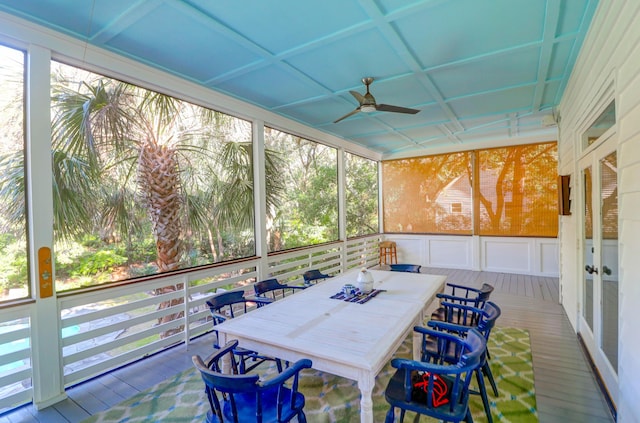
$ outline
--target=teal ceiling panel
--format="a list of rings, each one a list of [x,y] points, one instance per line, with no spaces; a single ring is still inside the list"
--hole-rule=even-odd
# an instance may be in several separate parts
[[[469,117],[474,117],[508,113],[523,112],[530,108],[531,101],[535,88],[533,85],[529,86],[510,88],[483,94],[459,98],[448,102],[456,114]]]
[[[98,1],[58,0],[1,0],[0,5],[0,10],[22,17],[80,38],[90,38],[119,18],[124,14],[135,13],[141,1],[121,0]],[[156,6],[158,1],[149,1],[145,9]]]
[[[442,1],[432,8],[425,8],[423,12],[412,14],[395,21],[399,33],[412,50],[422,66],[427,69],[449,63],[492,54],[508,49],[517,49],[542,40],[544,24],[545,1],[524,0],[493,0],[489,1],[468,0]]]
[[[385,133],[390,129],[382,122],[366,114],[360,114],[353,118],[344,120],[334,126],[336,132],[343,134],[347,134],[351,138],[357,138],[355,137],[363,138],[375,133]]]
[[[415,115],[404,114],[400,113],[378,113],[375,115],[379,120],[396,129],[400,129],[416,127],[420,127],[444,123],[448,121],[447,117],[440,106],[436,104],[432,104],[430,105],[422,106],[419,113]]]
[[[418,142],[425,142],[434,139],[440,138],[447,134],[445,129],[439,125],[433,125],[431,126],[423,126],[399,130],[398,132],[410,139],[412,139]]]
[[[337,40],[329,44],[323,44],[312,50],[308,50],[300,54],[289,58],[287,62],[322,85],[333,91],[338,91],[350,89],[361,90],[362,86],[360,79],[367,76],[372,76],[378,78],[385,78],[395,75],[408,74],[411,70],[381,33],[375,29],[372,29],[356,33],[346,38]]]
[[[328,37],[333,37],[353,26],[365,24],[370,19],[357,2],[338,0],[309,1],[289,0],[266,1],[262,0],[244,0],[240,2],[236,0],[190,0],[186,2],[192,4],[208,15],[275,55],[288,51],[308,48]]]
[[[571,39],[563,41],[554,44],[550,63],[546,77],[546,80],[559,79],[567,72],[567,69],[574,63],[570,63],[571,57],[571,50],[575,44],[575,40]]]
[[[312,97],[318,97],[326,93],[318,86],[310,85],[299,75],[287,68],[276,65],[272,65],[240,75],[217,84],[215,87],[240,98],[250,98],[257,104],[271,108],[275,108]]]
[[[262,60],[260,56],[217,31],[205,22],[170,6],[163,6],[150,11],[146,16],[131,23],[105,42],[107,47],[124,53],[145,62],[151,63],[188,78],[203,82],[216,76],[255,61]],[[168,50],[172,54],[165,54]]]
[[[502,89],[506,86],[515,86],[536,83],[538,64],[540,52],[538,47],[531,47],[521,49],[510,54],[491,56],[469,62],[455,64],[428,72],[433,81],[445,98],[452,98],[462,96],[489,92]],[[473,78],[468,77],[473,74]]]
[[[556,35],[558,37],[569,34],[575,34],[579,32],[582,26],[587,25],[591,20],[597,1],[591,0],[573,0],[569,1],[561,1],[561,10]]]
[[[337,118],[335,110],[341,110],[344,105],[342,100],[337,100],[332,97],[326,97],[324,98],[309,102],[304,102],[297,104],[292,104],[279,108],[278,111],[288,116],[297,121],[310,123],[316,126],[322,126],[323,130],[331,133],[337,126],[332,123]]]
[[[551,108],[555,106],[559,103],[561,93],[560,88],[561,80],[554,80],[556,81],[551,81],[545,84],[544,91],[542,99],[541,109]]]

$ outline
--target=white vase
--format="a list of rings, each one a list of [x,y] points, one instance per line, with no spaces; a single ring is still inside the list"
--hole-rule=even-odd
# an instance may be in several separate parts
[[[359,273],[357,279],[357,286],[360,292],[365,294],[370,293],[373,289],[373,285],[374,281],[373,279],[373,275],[365,269],[362,269]]]

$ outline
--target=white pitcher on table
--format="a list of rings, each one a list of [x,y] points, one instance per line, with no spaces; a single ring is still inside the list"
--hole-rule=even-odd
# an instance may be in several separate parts
[[[370,293],[373,289],[373,285],[374,281],[373,276],[366,268],[362,268],[358,275],[357,280],[357,286],[360,292],[364,294]]]

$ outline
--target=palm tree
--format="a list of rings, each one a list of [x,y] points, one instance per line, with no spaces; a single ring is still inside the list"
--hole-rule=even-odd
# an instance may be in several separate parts
[[[251,142],[232,142],[234,118],[167,96],[106,78],[84,79],[75,90],[61,72],[53,88],[53,123],[54,226],[60,238],[72,238],[98,226],[105,228],[107,235],[117,234],[128,239],[131,233],[145,226],[137,209],[142,205],[150,222],[156,248],[158,272],[169,272],[183,267],[186,233],[214,231],[218,239],[223,229],[250,228],[253,221],[253,188]],[[266,160],[267,202],[277,202],[284,188],[277,169],[279,159],[276,153],[268,151]],[[157,289],[157,295],[184,288],[179,285]],[[202,189],[195,194],[189,189],[195,180]],[[179,304],[181,299],[161,304],[161,308]],[[165,317],[162,322],[181,317],[181,313]],[[183,329],[178,328],[165,332],[164,337]],[[223,254],[219,242],[217,256]]]

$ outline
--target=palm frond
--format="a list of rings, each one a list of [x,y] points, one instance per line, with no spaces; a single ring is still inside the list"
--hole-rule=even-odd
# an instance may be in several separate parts
[[[22,236],[26,234],[24,222],[26,221],[25,216],[26,211],[25,196],[24,161],[24,154],[22,150],[7,153],[0,157],[0,172],[3,176],[0,180],[0,216],[4,217],[5,221],[1,222],[3,226],[2,233],[11,233]]]

